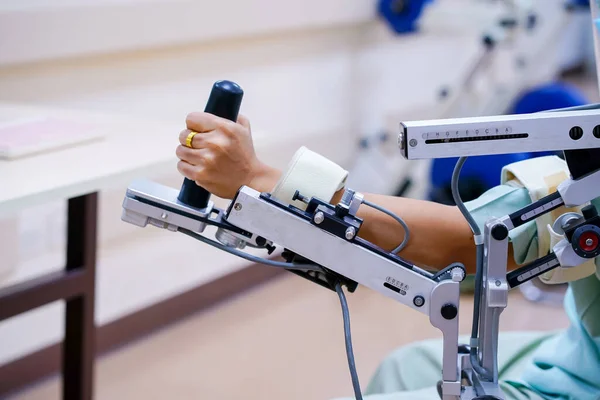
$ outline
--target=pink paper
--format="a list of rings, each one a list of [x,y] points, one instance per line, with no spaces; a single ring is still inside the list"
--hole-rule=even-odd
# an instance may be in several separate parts
[[[88,137],[93,125],[78,122],[51,118],[43,118],[41,119],[24,121],[19,123],[11,123],[10,125],[0,126],[0,148],[7,150],[24,147],[30,147],[42,143],[46,144],[59,143],[63,143],[69,141],[76,141]]]

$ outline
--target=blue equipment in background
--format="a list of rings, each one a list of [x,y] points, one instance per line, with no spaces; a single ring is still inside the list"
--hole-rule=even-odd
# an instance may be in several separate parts
[[[404,34],[416,31],[416,23],[422,13],[425,6],[433,0],[378,0],[378,12],[385,22],[391,27],[393,31],[399,34]]]
[[[461,196],[464,201],[474,200],[493,187],[500,184],[501,172],[502,168],[508,164],[530,158],[554,154],[546,152],[544,153],[527,153],[504,155],[470,157],[462,168],[459,189]],[[531,90],[522,95],[514,104],[508,114],[519,114],[532,113],[561,108],[583,105],[588,103],[584,95],[576,88],[570,85],[562,83],[551,83]],[[458,159],[453,157],[446,159],[437,159],[433,161],[430,175],[431,183],[430,200],[444,204],[454,205],[451,190],[451,179],[454,167]]]

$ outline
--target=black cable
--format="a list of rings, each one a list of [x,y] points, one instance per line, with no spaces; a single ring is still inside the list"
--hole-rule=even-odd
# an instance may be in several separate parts
[[[229,247],[191,231],[183,228],[178,228],[178,231],[186,235],[224,251],[250,261],[267,265],[297,270],[309,270],[322,272],[323,270],[320,266],[313,264],[297,264],[275,261],[262,258],[242,252],[235,248]],[[355,394],[357,400],[363,400],[360,388],[360,385],[356,368],[352,344],[349,310],[346,298],[339,282],[336,282],[335,288],[340,300],[344,324],[345,344],[350,373]]]
[[[391,217],[401,224],[405,232],[404,238],[400,245],[399,245],[391,252],[395,254],[399,252],[404,249],[408,242],[410,236],[410,232],[408,227],[405,221],[400,217],[391,211],[383,207],[363,199],[362,203],[387,215]]]
[[[491,374],[484,368],[480,364],[477,356],[480,310],[481,291],[483,280],[484,245],[482,241],[480,229],[473,217],[464,204],[461,198],[458,185],[461,170],[468,157],[461,157],[457,162],[453,172],[451,186],[453,198],[457,206],[467,221],[474,235],[476,244],[476,269],[475,282],[474,305],[471,339],[470,359],[473,369],[480,375],[486,378],[490,378]]]
[[[183,228],[178,228],[179,232],[217,248],[221,250],[245,259],[253,262],[272,266],[285,268],[291,270],[317,271],[322,272],[323,270],[321,267],[315,264],[297,264],[277,261],[266,259],[243,252],[231,247],[229,247],[196,233]]]
[[[352,345],[349,310],[346,298],[342,288],[339,282],[336,281],[335,288],[341,303],[344,326],[344,331],[346,351],[351,378],[356,400],[361,400],[363,399],[356,367]]]

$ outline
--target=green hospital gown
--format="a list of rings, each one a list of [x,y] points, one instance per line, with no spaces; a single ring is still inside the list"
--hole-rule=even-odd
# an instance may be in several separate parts
[[[502,332],[499,339],[499,378],[507,400],[537,400],[541,399],[564,400],[600,400],[600,260],[596,259],[597,273],[584,279],[570,283],[564,302],[564,307],[570,321],[570,326],[567,330],[559,332]],[[441,376],[442,340],[429,340],[402,347],[385,358],[364,390],[365,400],[439,400],[436,385]],[[491,217],[502,217],[531,203],[526,189],[500,185],[490,190],[476,200],[466,204],[480,227]],[[534,221],[511,231],[510,237],[514,250],[515,261],[520,265],[537,259],[537,229]],[[519,310],[511,310],[510,303],[504,313],[509,314]],[[600,198],[592,202],[600,211]],[[468,337],[462,337],[462,343],[468,343]]]

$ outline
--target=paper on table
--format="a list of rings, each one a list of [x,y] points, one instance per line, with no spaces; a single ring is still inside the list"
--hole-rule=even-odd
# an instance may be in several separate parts
[[[62,149],[101,139],[102,135],[97,127],[77,121],[65,120],[49,117],[34,118],[0,122],[0,159],[9,160]]]

